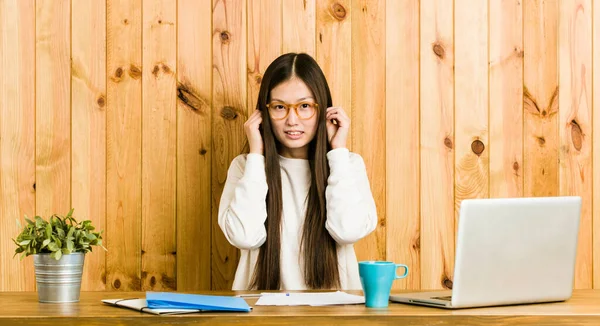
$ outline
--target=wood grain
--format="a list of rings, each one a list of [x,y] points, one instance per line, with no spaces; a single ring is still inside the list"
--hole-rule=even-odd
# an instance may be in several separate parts
[[[457,229],[461,202],[465,199],[489,197],[489,150],[488,73],[488,12],[487,3],[483,1],[472,2],[467,0],[456,0],[455,6],[455,123],[456,128],[455,181],[455,209],[456,217],[455,224]]]
[[[489,153],[490,197],[523,197],[523,192],[523,34],[523,6],[521,1],[517,0],[504,1],[500,0],[489,1],[489,139],[490,149]]]
[[[316,41],[316,59],[327,79],[330,90],[332,95],[333,105],[342,107],[352,120],[352,72],[351,68],[352,56],[352,38],[351,34],[352,24],[352,11],[351,0],[324,0],[322,1],[317,1],[316,16],[317,31],[318,33]],[[349,150],[353,150],[352,146],[353,142],[352,134],[350,132],[347,139],[347,145]]]
[[[385,6],[385,0],[356,0],[351,3],[354,14],[352,21],[352,70],[353,74],[352,83],[352,126],[351,131],[354,151],[361,155],[365,163],[372,193],[377,207],[378,225],[375,231],[355,244],[356,253],[358,260],[384,260],[386,255],[386,153],[384,140],[386,135],[385,106],[385,55],[386,51],[385,22],[386,15]]]
[[[0,113],[0,291],[34,291],[35,285],[32,257],[21,261],[19,256],[13,257],[16,246],[11,239],[16,239],[21,230],[15,221],[20,220],[21,226],[25,225],[24,216],[34,217],[35,213],[35,134],[32,130],[35,122],[35,14],[35,2],[31,0],[25,1],[15,0],[11,1],[0,1],[0,62]]]
[[[141,82],[142,66],[142,31],[141,0],[108,0],[107,5],[107,181],[107,262],[106,273],[108,290],[141,290],[141,154],[142,86]]]
[[[72,90],[71,97],[72,131],[73,135],[71,156],[72,164],[71,174],[72,204],[75,209],[74,215],[77,220],[91,220],[97,230],[105,230],[106,220],[106,10],[105,2],[91,0],[72,1],[71,17],[72,25],[72,49],[71,78]],[[82,280],[82,289],[97,291],[106,289],[105,267],[106,263],[105,251],[101,248],[97,248],[91,253],[86,255]]]
[[[177,59],[177,224],[177,291],[204,290],[211,290],[211,271],[209,267],[211,251],[211,158],[213,154],[211,140],[211,85],[212,55],[210,51],[211,37],[211,6],[210,1],[178,0]]]
[[[454,43],[452,30],[453,22],[453,10],[452,3],[442,0],[421,0],[420,9],[420,142],[421,225],[420,229],[421,269],[421,289],[452,288],[454,257],[454,131]]]
[[[386,124],[395,127],[386,129],[386,167],[391,167],[386,170],[386,214],[387,218],[386,229],[386,260],[409,265],[409,273],[407,278],[393,283],[393,289],[419,289],[421,269],[420,262],[420,211],[419,126],[420,122],[419,111],[419,1],[401,1],[387,0],[386,5],[386,31],[398,31],[394,33],[386,33]]]
[[[177,290],[176,269],[176,159],[177,121],[176,100],[177,18],[176,2],[167,0],[143,0],[143,56],[142,90],[143,97],[142,106],[142,243],[141,278],[143,290]]]
[[[54,325],[59,320],[71,325],[144,325],[169,324],[186,325],[213,324],[240,325],[305,325],[309,324],[344,325],[384,324],[423,325],[597,325],[600,320],[600,314],[596,308],[600,303],[600,295],[599,291],[583,290],[575,290],[572,298],[565,302],[454,310],[438,309],[395,303],[390,303],[386,309],[370,309],[362,305],[349,305],[316,307],[300,306],[293,307],[281,306],[255,306],[256,299],[247,299],[248,304],[254,307],[251,313],[234,313],[230,312],[156,316],[127,309],[117,308],[99,303],[101,299],[144,296],[143,292],[112,293],[106,292],[82,292],[80,303],[59,305],[59,310],[56,305],[38,304],[36,293],[8,293],[0,297],[0,304],[7,309],[0,310],[0,322],[4,324],[17,325]],[[201,292],[210,295],[233,295],[233,292]]]
[[[593,38],[592,42],[593,46],[592,62],[593,70],[593,77],[592,84],[594,88],[592,93],[593,107],[593,124],[592,128],[595,132],[593,132],[593,151],[592,156],[594,177],[593,175],[593,188],[592,192],[593,196],[592,200],[593,216],[592,224],[593,228],[593,232],[592,236],[593,242],[593,265],[592,269],[593,273],[593,289],[600,288],[600,205],[593,203],[600,203],[600,191],[596,191],[600,188],[600,132],[596,132],[600,129],[600,58],[600,29],[600,6],[596,5],[593,8]]]
[[[524,10],[524,91],[523,103],[524,135],[523,147],[524,155],[523,166],[524,196],[553,196],[558,195],[558,95],[558,55],[557,51],[558,41],[558,0],[532,0],[523,2]]]
[[[257,108],[257,100],[263,75],[268,66],[281,54],[282,44],[282,23],[281,18],[282,2],[275,0],[253,0],[248,1],[247,26],[247,33],[248,37],[247,42],[247,106],[246,117],[250,116]],[[261,103],[264,109],[265,103]]]
[[[212,167],[212,238],[211,257],[212,289],[231,289],[235,272],[239,258],[239,250],[229,244],[218,225],[218,209],[221,195],[226,179],[229,166],[232,160],[241,153],[245,139],[243,131],[243,124],[247,118],[247,95],[246,14],[247,10],[245,1],[235,1],[213,0],[213,29],[212,33],[213,77],[213,97],[212,142],[213,146]]]
[[[0,291],[35,290],[32,261],[13,259],[17,217],[66,213],[73,206],[77,218],[91,218],[104,233],[108,253],[97,250],[87,258],[83,289],[129,291],[142,289],[142,264],[147,288],[164,289],[230,289],[240,251],[228,244],[217,224],[217,210],[230,161],[240,153],[246,141],[242,125],[255,108],[260,78],[271,61],[284,51],[304,51],[314,56],[328,79],[334,105],[343,107],[353,120],[347,147],[364,157],[381,222],[376,232],[355,246],[359,259],[384,259],[410,264],[409,278],[394,283],[394,288],[426,289],[452,287],[456,214],[463,198],[580,195],[584,197],[576,287],[600,287],[600,212],[592,202],[599,198],[600,168],[594,159],[600,151],[599,115],[592,114],[600,93],[599,8],[592,0],[492,0],[488,1],[394,0],[143,0],[0,0],[0,287]],[[155,3],[169,7],[164,12]]]
[[[582,197],[581,217],[578,241],[575,282],[575,288],[592,288],[592,282],[592,162],[592,72],[592,1],[584,0],[562,0],[559,7],[559,86],[559,133],[560,137],[559,156],[560,195],[576,195]]]
[[[282,20],[283,24],[282,29],[283,40],[282,49],[282,53],[295,52],[304,52],[314,57],[316,48],[316,0],[288,0],[281,2],[282,6]]]
[[[36,145],[36,214],[46,218],[53,214],[67,215],[71,207],[71,115],[70,110],[71,100],[71,74],[70,59],[71,49],[70,0],[41,0],[36,2],[36,76],[44,76],[36,79],[36,123],[35,127]]]

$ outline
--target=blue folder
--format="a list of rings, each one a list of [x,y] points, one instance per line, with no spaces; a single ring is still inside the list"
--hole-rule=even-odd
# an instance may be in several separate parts
[[[146,300],[149,308],[156,309],[199,309],[205,311],[227,311],[250,312],[251,308],[243,298],[230,296],[200,295],[169,292],[146,292]]]

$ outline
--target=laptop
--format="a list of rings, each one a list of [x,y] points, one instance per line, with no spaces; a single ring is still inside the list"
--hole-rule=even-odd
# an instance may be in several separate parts
[[[564,197],[510,198],[490,199],[471,199],[463,200],[460,207],[458,232],[457,236],[453,286],[451,291],[419,292],[394,294],[390,296],[390,301],[451,309],[520,304],[565,301],[571,297],[574,282],[575,266],[581,207],[581,197]]]

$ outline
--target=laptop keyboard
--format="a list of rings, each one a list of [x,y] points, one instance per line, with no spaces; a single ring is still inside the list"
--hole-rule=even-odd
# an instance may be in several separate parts
[[[452,297],[453,296],[442,296],[438,297],[432,297],[432,299],[436,299],[440,300],[451,301]]]

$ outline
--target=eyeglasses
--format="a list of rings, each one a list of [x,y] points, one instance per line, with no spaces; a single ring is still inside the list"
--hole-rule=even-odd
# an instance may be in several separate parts
[[[273,101],[266,105],[266,106],[272,119],[277,120],[281,120],[286,119],[289,113],[292,108],[296,111],[295,112],[299,119],[306,120],[312,118],[315,114],[318,108],[318,104],[308,101],[303,101],[298,103],[292,104],[287,103],[279,101]]]

